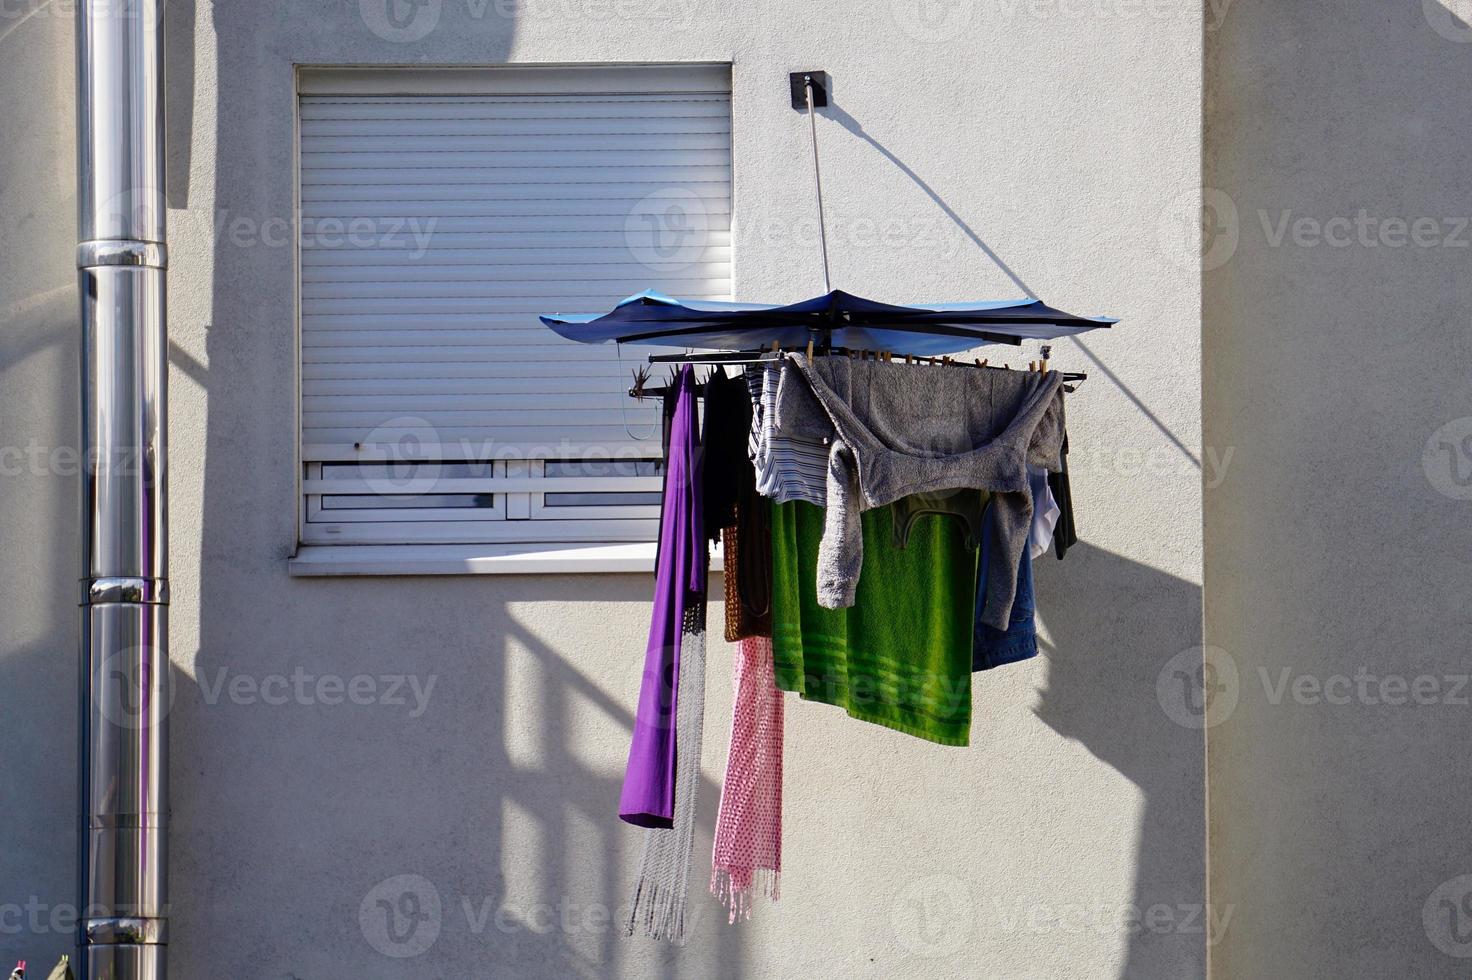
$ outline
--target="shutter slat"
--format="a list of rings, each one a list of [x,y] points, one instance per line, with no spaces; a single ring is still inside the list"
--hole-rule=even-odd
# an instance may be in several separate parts
[[[526,392],[500,392],[483,390],[475,392],[419,391],[364,394],[323,393],[303,396],[303,411],[309,417],[319,414],[385,412],[397,415],[416,412],[500,412],[504,411],[525,412]],[[622,403],[619,399],[627,397],[622,391],[605,389],[597,391],[586,392],[560,391],[554,411],[567,412],[591,409],[602,411],[610,407],[617,409]],[[488,387],[495,382],[487,379]]]
[[[319,149],[331,148],[324,141],[334,138],[394,139],[437,137],[454,137],[458,139],[485,137],[566,141],[579,141],[594,137],[641,145],[668,136],[730,135],[730,119],[724,115],[699,116],[645,116],[638,119],[638,132],[630,132],[629,120],[602,118],[563,119],[552,125],[539,118],[502,119],[484,118],[313,119],[304,116],[301,125],[302,136],[312,139]]]
[[[506,247],[497,250],[456,248],[430,248],[419,254],[407,249],[305,249],[301,256],[304,281],[310,281],[313,274],[310,267],[318,265],[360,267],[378,265],[393,266],[388,272],[412,273],[414,269],[440,265],[463,266],[483,266],[492,262],[498,266],[531,268],[552,279],[572,269],[601,271],[605,266],[638,264],[644,271],[644,276],[631,275],[627,281],[636,286],[621,294],[627,296],[647,288],[654,276],[648,265],[627,254],[590,247],[515,248],[508,242]],[[709,245],[689,264],[719,263],[723,258],[729,260],[730,246]]]
[[[301,154],[304,171],[333,166],[392,168],[472,166],[534,166],[545,160],[549,166],[597,165],[605,160],[608,166],[638,166],[650,151],[659,151],[666,165],[694,165],[719,166],[729,162],[730,139],[725,133],[709,136],[681,137],[667,135],[652,139],[618,141],[608,136],[548,137],[455,137],[446,140],[423,137],[345,137],[314,139],[307,144],[314,148]],[[447,145],[426,148],[439,142]]]
[[[324,230],[320,225],[303,244],[303,253],[322,252],[350,253],[354,256],[366,252],[379,252],[397,256],[406,264],[416,263],[423,254],[436,251],[482,250],[489,251],[507,250],[518,253],[525,259],[534,260],[535,256],[525,254],[538,249],[557,249],[574,253],[573,258],[595,258],[591,252],[603,253],[598,258],[628,261],[647,252],[651,263],[658,261],[664,254],[679,255],[688,247],[694,257],[704,257],[705,247],[729,247],[729,231],[700,232],[648,230],[638,227],[628,230],[593,228],[580,232],[574,230],[535,232],[438,232],[421,227],[417,236],[409,230],[393,234],[375,235],[368,229]],[[354,236],[361,244],[353,243]]]
[[[358,315],[303,316],[303,347],[338,347],[368,342],[381,347],[427,344],[447,344],[500,346],[522,344],[541,349],[542,356],[564,358],[586,351],[589,356],[609,356],[602,346],[582,345],[559,339],[554,343],[543,340],[541,327],[530,314],[524,316],[525,329],[510,332],[486,328],[483,314],[443,314],[435,316],[421,314],[413,317]]]
[[[505,400],[518,399],[518,404],[524,404],[525,393],[545,392],[547,384],[547,377],[523,377],[498,378],[441,376],[406,378],[372,378],[375,394],[362,395],[363,379],[352,377],[313,377],[312,391],[319,393],[307,396],[315,406],[329,405],[339,399],[346,399],[463,396]],[[619,375],[602,375],[587,377],[568,377],[560,379],[563,395],[606,395],[612,390],[621,397],[623,393],[610,385],[627,387],[627,381]]]
[[[380,372],[402,375],[420,370],[413,364],[472,363],[491,365],[484,369],[486,377],[497,377],[499,371],[525,373],[533,369],[527,361],[540,361],[567,366],[570,372],[580,365],[613,365],[613,347],[569,345],[552,357],[544,346],[533,344],[512,346],[489,343],[481,345],[369,344],[369,340],[377,341],[377,336],[370,336],[357,342],[304,348],[302,354],[304,364],[371,364]],[[642,351],[626,363],[637,365],[644,364]],[[548,390],[554,390],[556,385],[549,383]]]
[[[602,202],[617,198],[628,198],[638,201],[651,193],[650,182],[634,179],[626,171],[583,183],[564,183],[539,189],[525,185],[492,183],[477,185],[436,183],[387,186],[368,184],[324,185],[302,184],[301,191],[303,204],[320,204],[337,201],[373,201],[388,204],[421,201],[457,201],[472,205],[486,201],[564,201],[585,200]],[[688,182],[678,186],[681,193],[705,200],[729,201],[729,184]]]
[[[385,317],[411,317],[417,321],[436,322],[448,315],[490,315],[499,312],[509,300],[554,302],[586,299],[589,304],[601,300],[603,306],[611,303],[606,290],[590,284],[578,289],[560,293],[550,289],[535,289],[536,283],[513,283],[495,287],[488,285],[480,287],[483,292],[498,292],[502,295],[431,297],[418,296],[338,297],[302,300],[303,317],[350,317],[354,325],[359,325],[361,316],[371,316],[373,325],[381,323]],[[686,288],[681,291],[682,298],[701,299],[721,295],[721,284],[703,283],[700,288]]]
[[[543,265],[416,265],[411,268],[390,268],[382,266],[321,265],[314,269],[311,281],[303,283],[304,296],[315,298],[332,294],[348,297],[366,295],[396,295],[401,290],[425,291],[430,295],[460,295],[461,288],[477,295],[484,293],[483,286],[507,283],[562,283],[562,273]],[[691,284],[705,282],[729,286],[729,267],[723,263],[696,263],[673,274],[662,274],[660,279],[680,297],[684,298]],[[648,267],[637,263],[606,263],[588,269],[596,274],[587,276],[583,282],[610,284],[600,289],[605,292],[649,272]]]
[[[566,541],[570,544],[651,541],[658,532],[658,519],[612,519],[599,521],[595,528],[587,521],[528,520],[508,521],[487,520],[478,522],[424,522],[416,525],[413,532],[413,541],[431,543],[525,542],[532,545]],[[404,531],[382,523],[342,524],[320,519],[320,523],[309,523],[303,527],[303,541],[310,544],[401,544],[406,536]]]
[[[325,383],[344,379],[363,391],[363,382],[447,385],[475,380],[494,385],[517,383],[529,386],[526,390],[533,393],[547,391],[549,377],[570,386],[613,382],[627,384],[634,369],[644,364],[643,355],[629,355],[627,360],[621,364],[603,359],[542,361],[527,362],[520,365],[514,377],[489,377],[483,365],[470,356],[438,361],[420,359],[412,370],[406,372],[402,365],[387,368],[373,361],[342,361],[304,360],[303,379]]]
[[[607,167],[575,161],[565,165],[537,166],[535,162],[515,161],[502,165],[487,160],[483,166],[359,167],[339,157],[337,166],[304,168],[300,177],[304,188],[335,186],[374,185],[473,185],[494,184],[502,187],[513,186],[523,189],[544,188],[548,193],[565,184],[600,184],[615,180],[644,185],[647,192],[695,183],[729,183],[731,174],[729,166],[711,165],[685,166],[660,160],[647,166],[615,163]]]
[[[512,198],[470,200],[463,197],[435,200],[386,200],[379,198],[369,200],[304,202],[302,211],[303,219],[370,217],[381,220],[437,217],[441,219],[454,218],[466,221],[523,217],[546,218],[561,216],[615,215],[624,216],[634,212],[642,202],[641,196],[616,197],[605,196],[600,198],[556,200],[552,199]],[[724,194],[700,198],[705,214],[729,216],[729,203]]]
[[[545,458],[577,456],[586,450],[618,450],[636,446],[644,450],[658,452],[660,436],[657,410],[630,408],[628,429],[621,423],[580,427],[575,439],[568,436],[566,420],[545,425],[518,425],[515,419],[501,421],[494,438],[487,435],[488,426],[482,422],[471,423],[441,419],[432,423],[437,441],[419,446],[425,458],[462,459],[485,458],[508,452]],[[370,427],[359,425],[305,427],[303,433],[303,446],[314,449],[307,456],[312,459],[354,459],[360,452],[353,445],[375,446],[372,434],[381,424],[396,432],[395,421],[403,422],[401,416],[387,416],[382,422]],[[323,449],[339,451],[336,456]]]
[[[634,97],[611,97],[607,99],[541,100],[486,99],[471,97],[442,100],[413,97],[391,101],[372,99],[323,101],[311,96],[302,99],[301,117],[304,121],[321,120],[371,120],[377,122],[431,120],[534,120],[541,124],[555,124],[562,120],[581,121],[638,120],[642,118],[671,119],[730,119],[729,98],[693,96],[689,98],[645,99]]]
[[[378,238],[391,247],[418,246],[421,242],[446,244],[457,246],[477,241],[480,236],[516,234],[519,239],[540,233],[582,235],[594,232],[624,234],[626,229],[642,233],[643,214],[631,208],[623,212],[550,215],[431,217],[377,216],[359,215],[346,219],[338,215],[320,216],[305,214],[301,225],[304,247],[324,247],[318,240],[324,240],[328,248],[362,247],[341,242],[350,234],[360,242]],[[730,221],[726,212],[714,214],[702,207],[697,215],[703,230],[714,217],[722,227]]]

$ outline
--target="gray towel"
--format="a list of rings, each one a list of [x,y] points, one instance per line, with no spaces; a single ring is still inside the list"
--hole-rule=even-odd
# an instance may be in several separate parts
[[[836,431],[830,447],[825,530],[819,555],[818,603],[833,609],[852,605],[862,563],[862,538],[859,513],[913,494],[965,488],[991,490],[995,517],[982,622],[1003,630],[1007,626],[1016,589],[1016,575],[1031,523],[1033,505],[1026,464],[1059,470],[1063,425],[1062,380],[1058,373],[935,367],[822,356],[809,363],[800,353],[788,355],[808,380],[810,389]],[[792,384],[781,389],[776,413],[785,424],[811,412],[811,399],[787,396]],[[811,431],[822,423],[804,418],[802,428]]]

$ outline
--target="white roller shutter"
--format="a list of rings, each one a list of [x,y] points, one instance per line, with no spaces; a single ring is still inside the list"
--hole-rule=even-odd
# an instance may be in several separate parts
[[[654,512],[647,501],[621,508],[610,492],[657,489],[658,479],[632,464],[587,464],[659,455],[658,409],[624,394],[649,348],[590,347],[562,341],[536,319],[539,313],[598,311],[651,286],[680,298],[728,299],[731,295],[731,109],[727,66],[623,66],[586,68],[304,70],[300,81],[300,245],[301,439],[308,496],[304,539],[370,541],[625,538],[647,537]],[[453,476],[455,490],[482,488],[481,506],[453,500],[442,477],[421,466],[408,480],[414,491],[379,483],[385,462],[421,461]],[[581,497],[518,489],[554,471],[577,480]],[[559,527],[489,528],[490,523],[554,521]],[[386,508],[373,495],[405,498]],[[637,518],[591,529],[586,522]]]

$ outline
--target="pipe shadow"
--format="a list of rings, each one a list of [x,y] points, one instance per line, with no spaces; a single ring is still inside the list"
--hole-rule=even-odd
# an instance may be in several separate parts
[[[75,157],[73,21],[45,3],[27,1],[0,9],[0,87],[6,95],[0,142],[0,544],[7,559],[0,567],[0,962],[6,970],[19,959],[30,960],[33,975],[43,974],[61,955],[74,953],[76,931],[78,819],[77,728],[80,548],[80,339],[75,262],[75,187],[70,177]]]
[[[193,119],[195,88],[195,52],[196,0],[165,0],[165,56],[167,69],[164,77],[166,194],[167,206],[172,209],[188,209],[193,153]]]

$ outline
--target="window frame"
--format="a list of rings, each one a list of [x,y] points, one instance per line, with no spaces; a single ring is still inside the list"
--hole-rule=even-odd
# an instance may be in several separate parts
[[[485,461],[494,471],[485,479],[442,481],[426,492],[489,492],[499,498],[493,506],[465,521],[452,509],[425,508],[417,520],[401,514],[382,515],[377,522],[345,509],[346,520],[324,521],[323,495],[335,481],[322,477],[323,458],[305,459],[304,415],[302,111],[305,96],[316,94],[376,94],[416,75],[437,76],[452,88],[463,85],[470,95],[487,72],[538,80],[554,73],[566,78],[588,71],[585,78],[632,69],[719,69],[727,74],[726,92],[731,93],[731,63],[702,61],[465,66],[296,66],[293,90],[292,235],[295,392],[293,450],[297,504],[295,540],[290,562],[291,575],[333,575],[602,572],[643,571],[653,567],[659,508],[650,505],[548,506],[547,492],[657,492],[663,487],[660,476],[576,477],[578,489],[534,486],[575,478],[545,476],[543,459]],[[735,230],[735,125],[731,124],[730,222]],[[384,523],[414,524],[412,532],[396,538],[373,529]],[[734,249],[729,260],[733,294],[735,278]],[[473,530],[476,541],[463,539]],[[399,76],[386,86],[385,77]]]

